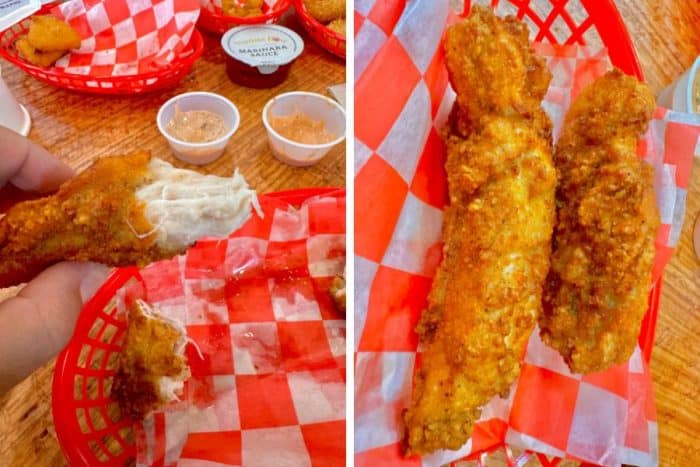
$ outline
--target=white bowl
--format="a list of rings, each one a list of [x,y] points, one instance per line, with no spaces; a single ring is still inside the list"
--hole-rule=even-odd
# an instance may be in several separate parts
[[[174,155],[179,159],[185,162],[197,165],[203,165],[214,161],[222,155],[228,142],[237,129],[240,123],[240,115],[238,109],[231,101],[220,95],[208,92],[189,92],[175,96],[162,105],[157,116],[157,126],[163,136],[167,139]],[[223,118],[228,131],[218,139],[209,142],[195,143],[186,142],[175,138],[166,131],[166,127],[175,114],[176,103],[180,111],[203,110],[218,114]]]
[[[344,109],[335,101],[320,94],[305,92],[290,92],[279,95],[268,101],[262,112],[262,120],[267,131],[269,143],[274,155],[281,161],[293,166],[309,166],[314,164],[326,155],[331,148],[345,139],[346,127],[346,115]],[[303,113],[312,119],[325,121],[326,128],[330,133],[338,135],[333,141],[322,144],[304,144],[286,138],[277,133],[271,126],[268,120],[268,115],[281,116],[290,115],[296,111]]]
[[[14,96],[2,78],[2,68],[0,65],[0,125],[8,128],[26,137],[31,129],[31,119],[29,114],[25,107],[18,103]]]
[[[700,72],[700,55],[688,71],[687,71],[661,92],[657,100],[658,105],[677,111],[691,113],[695,113],[695,108],[694,101],[695,97],[693,91],[694,85],[696,78]]]

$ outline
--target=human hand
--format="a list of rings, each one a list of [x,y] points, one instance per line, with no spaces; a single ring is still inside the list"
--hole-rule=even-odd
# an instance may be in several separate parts
[[[0,303],[0,395],[11,388],[53,357],[65,346],[72,334],[81,307],[96,291],[107,277],[109,270],[106,266],[93,263],[64,262],[55,265],[45,270],[29,283],[15,296]],[[9,183],[24,191],[43,192],[55,190],[62,183],[74,175],[72,169],[49,154],[46,150],[11,130],[0,127],[0,188]]]

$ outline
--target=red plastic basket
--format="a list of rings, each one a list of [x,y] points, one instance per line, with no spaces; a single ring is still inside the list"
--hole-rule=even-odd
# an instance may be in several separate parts
[[[55,68],[43,68],[27,63],[19,56],[14,44],[18,37],[26,33],[30,24],[30,17],[24,20],[0,33],[0,55],[36,79],[55,86],[72,90],[100,94],[137,94],[161,89],[174,86],[182,80],[189,72],[194,63],[203,52],[203,41],[200,33],[195,29],[192,34],[190,42],[169,65],[161,68],[156,71],[128,76],[106,77],[95,77],[87,75],[70,74]],[[37,14],[48,14],[57,3],[51,3],[43,6]]]
[[[305,7],[303,0],[293,0],[296,13],[303,26],[309,35],[322,47],[326,50],[337,56],[344,58],[346,57],[346,37],[330,29],[312,17],[308,12]]]
[[[265,14],[257,16],[247,17],[240,17],[224,15],[220,8],[215,7],[215,11],[211,11],[203,6],[198,22],[198,26],[202,29],[212,33],[220,35],[233,27],[241,25],[262,24],[270,24],[278,21],[283,14],[291,7],[291,0],[278,0]]]
[[[126,328],[126,324],[121,316],[117,316],[115,293],[130,281],[141,281],[138,267],[118,268],[88,303],[83,307],[71,341],[58,356],[54,372],[52,392],[52,413],[57,436],[63,452],[70,466],[125,466],[135,457],[135,438],[132,420],[122,416],[118,407],[108,396],[122,346]],[[311,188],[272,193],[264,195],[295,206],[312,197],[320,195],[335,196],[342,194],[345,190],[338,188]]]

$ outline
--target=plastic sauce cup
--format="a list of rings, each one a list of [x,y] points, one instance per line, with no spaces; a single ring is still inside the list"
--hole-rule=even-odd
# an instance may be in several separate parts
[[[270,88],[280,84],[286,79],[293,62],[303,52],[304,42],[298,34],[290,29],[277,25],[255,25],[235,27],[227,31],[221,38],[221,44],[226,56],[226,70],[231,81],[244,86],[254,88]]]
[[[700,113],[696,103],[695,84],[700,74],[700,56],[695,61],[691,68],[687,71],[661,92],[657,100],[659,105],[676,111],[691,113]]]
[[[314,164],[326,155],[331,148],[344,140],[346,131],[346,114],[342,107],[336,102],[331,99],[319,94],[307,92],[290,92],[279,95],[267,102],[262,113],[262,118],[273,154],[281,161],[293,166],[309,166]],[[333,141],[322,144],[304,144],[286,138],[277,133],[270,124],[268,116],[287,116],[297,111],[303,113],[312,119],[324,121],[327,131],[338,136]]]
[[[197,165],[203,165],[214,161],[222,155],[229,140],[237,130],[240,122],[240,117],[238,109],[231,101],[220,95],[208,92],[189,92],[175,96],[162,105],[157,115],[157,125],[159,130],[169,143],[174,156],[185,162]],[[227,129],[226,133],[215,140],[207,142],[194,143],[178,140],[167,132],[166,127],[175,114],[176,105],[180,111],[202,110],[212,112],[222,117]]]

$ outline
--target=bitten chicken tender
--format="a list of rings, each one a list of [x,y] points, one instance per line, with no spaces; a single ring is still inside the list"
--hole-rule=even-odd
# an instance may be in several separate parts
[[[81,36],[69,24],[51,15],[40,15],[32,17],[32,22],[27,35],[27,39],[32,46],[43,52],[51,52],[60,51],[64,53],[69,50],[79,48],[81,44]]]
[[[646,310],[655,250],[654,244],[659,222],[654,196],[652,167],[638,157],[636,151],[638,137],[645,132],[655,107],[654,97],[647,86],[617,70],[608,73],[583,90],[568,112],[555,153],[555,163],[559,178],[557,193],[558,220],[553,243],[552,266],[547,280],[544,312],[539,321],[542,339],[560,352],[573,372],[582,373],[601,371],[628,360],[636,345],[642,319]]]
[[[187,343],[186,332],[183,325],[162,316],[155,309],[145,302],[138,300],[129,309],[126,337],[110,393],[110,397],[116,401],[124,413],[135,420],[141,420],[149,413],[170,402],[178,400],[178,394],[183,389],[184,381],[191,375],[184,352]]]
[[[128,155],[102,158],[80,175],[62,185],[58,192],[48,197],[16,204],[0,220],[0,288],[26,281],[51,264],[65,260],[100,262],[110,266],[143,265],[181,253],[198,239],[209,236],[226,237],[249,218],[252,206],[258,206],[255,192],[249,189],[243,177],[237,173],[231,178],[203,175],[193,171],[175,168],[166,162],[153,158],[145,151],[138,151]]]
[[[542,288],[549,266],[550,243],[554,220],[554,199],[556,176],[552,161],[549,122],[540,107],[550,76],[542,60],[535,57],[528,45],[526,26],[513,18],[497,19],[489,9],[475,7],[470,17],[448,29],[446,39],[446,60],[451,82],[458,95],[446,137],[448,185],[450,204],[445,211],[443,230],[443,258],[433,282],[428,302],[417,329],[423,350],[420,368],[415,378],[412,404],[404,414],[407,454],[426,454],[439,449],[458,449],[466,443],[483,406],[496,395],[507,396],[520,371],[521,359],[540,312]]]
[[[308,12],[313,18],[322,23],[325,24],[340,18],[344,18],[346,14],[346,4],[345,0],[304,0],[304,4]]]
[[[26,38],[20,38],[15,42],[15,46],[21,57],[28,62],[34,65],[45,68],[52,66],[55,62],[65,54],[65,51],[42,52],[33,47]]]

